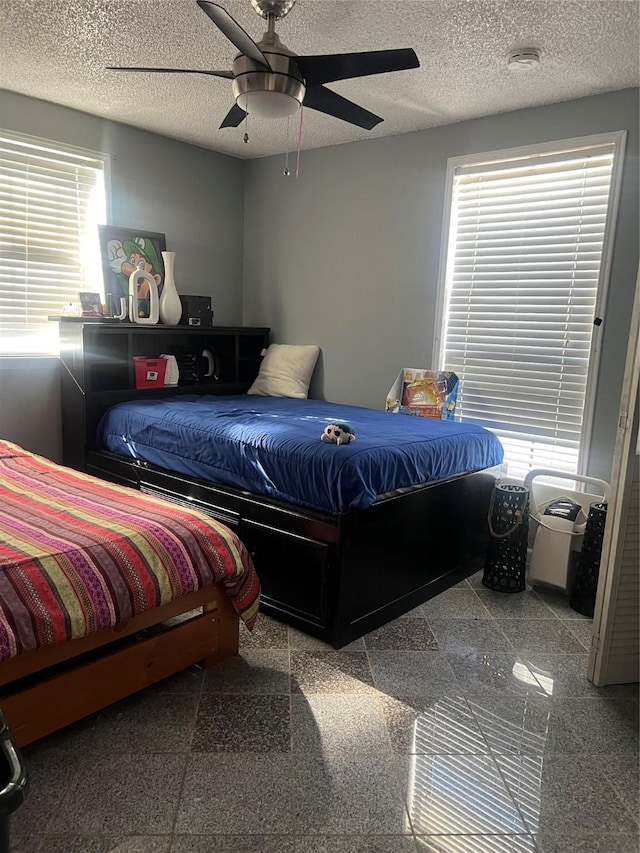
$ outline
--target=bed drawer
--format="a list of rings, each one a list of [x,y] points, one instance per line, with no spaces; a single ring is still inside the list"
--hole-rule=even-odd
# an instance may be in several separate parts
[[[272,528],[256,522],[243,519],[240,525],[240,537],[252,556],[261,584],[261,609],[276,616],[282,612],[296,618],[301,626],[305,623],[327,627],[327,600],[328,578],[331,562],[332,546],[318,541]]]
[[[140,492],[147,494],[175,503],[188,509],[192,509],[201,511],[231,528],[237,533],[238,532],[239,514],[230,510],[211,504],[207,504],[195,498],[181,496],[169,490],[140,481]]]

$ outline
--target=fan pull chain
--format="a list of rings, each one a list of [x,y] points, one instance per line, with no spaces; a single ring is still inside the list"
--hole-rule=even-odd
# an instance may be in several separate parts
[[[289,163],[289,149],[290,127],[290,117],[287,116],[286,138],[285,151],[285,164],[283,174],[286,177],[290,176]]]
[[[246,104],[247,108],[246,113],[247,111],[246,119],[245,132],[243,138],[244,143],[247,144],[249,141],[249,95],[247,92],[247,102]]]
[[[296,173],[296,178],[298,177],[300,168],[300,157],[301,145],[303,129],[303,121],[304,109],[303,104],[300,108],[300,117],[297,148]]]

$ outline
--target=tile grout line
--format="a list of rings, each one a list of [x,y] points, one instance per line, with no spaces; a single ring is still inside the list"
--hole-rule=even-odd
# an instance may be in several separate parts
[[[288,677],[289,713],[289,734],[290,762],[289,769],[291,778],[294,777],[295,762],[294,743],[293,697],[292,684],[292,652],[290,626],[286,625],[287,645]],[[294,801],[294,793],[292,788],[289,806],[289,810],[293,832],[290,837],[294,838],[297,831],[297,816]]]
[[[189,748],[186,752],[186,758],[180,782],[174,817],[169,835],[169,853],[173,850],[179,813],[189,764],[193,753],[192,748],[200,709],[200,705],[204,694],[204,687],[206,674],[206,670],[203,669],[200,687],[198,694],[198,700],[195,707],[195,714],[191,734],[189,741]]]
[[[497,623],[495,628],[502,633],[516,656],[523,658],[523,664],[527,669],[542,692],[542,696],[546,698],[551,698],[533,671],[527,660],[530,650],[521,651]],[[532,588],[532,592],[545,604],[553,615],[561,622],[560,618],[548,606]],[[525,619],[514,619],[514,621],[530,621]],[[553,623],[552,619],[539,621],[548,621]],[[558,652],[546,653],[544,654],[553,654]],[[496,621],[496,617],[490,616]]]
[[[529,648],[522,652],[509,637],[497,622],[497,618],[490,613],[490,617],[494,620],[496,629],[503,635],[511,647],[517,655],[524,656],[534,650]],[[515,617],[511,619],[508,617],[499,617],[506,621],[511,621],[518,623],[533,621],[554,622],[552,619],[537,618],[528,619],[525,617]],[[555,618],[561,625],[579,645],[583,645],[579,639],[564,625],[562,619],[541,599]],[[543,653],[548,654],[581,654],[584,652],[567,652],[555,649]],[[532,590],[536,595],[535,590]]]
[[[496,754],[492,750],[491,754],[491,758],[494,765],[507,792],[513,803],[525,829],[526,834],[534,836],[540,831],[540,826],[535,830],[530,827],[525,815],[516,799],[498,762],[496,759]],[[521,753],[511,753],[510,755],[519,760],[523,757]]]
[[[293,710],[292,672],[291,651],[291,641],[289,629],[287,625],[287,649],[288,671],[288,678],[289,712],[290,742],[290,752],[292,764],[293,766],[294,746],[293,739],[294,739]]]
[[[389,727],[383,710],[381,698],[381,689],[377,687],[375,678],[372,667],[365,635],[363,639],[365,653],[373,687],[375,688],[375,698],[379,714],[385,729],[386,737],[388,743],[390,759],[393,765],[396,778],[396,782],[399,786],[399,790],[405,816],[407,820],[410,832],[410,836],[413,840],[415,846],[417,846],[416,834],[410,812],[405,791],[399,757],[393,748]]]
[[[544,599],[532,585],[531,591],[536,597],[540,601],[544,604],[547,609],[552,613],[554,617],[561,621],[561,617],[558,615]]]
[[[602,769],[602,775],[604,779],[613,790],[621,805],[629,816],[632,822],[638,826],[638,832],[640,837],[640,826],[639,824],[640,814],[634,813],[625,800],[622,793],[622,788],[618,785],[618,781],[605,769]],[[636,803],[637,811],[640,812],[640,800]],[[614,753],[607,753],[610,755],[617,755]]]
[[[489,610],[489,617],[493,624],[494,629],[505,639],[507,643],[509,648],[513,650],[514,654],[518,655],[521,653],[516,649],[515,645],[501,628],[497,621],[497,620]]]
[[[50,831],[54,818],[55,812],[62,807],[63,803],[73,786],[74,782],[69,781],[62,792],[56,800],[55,805],[44,828],[42,835],[38,836],[39,841],[38,850],[42,850],[46,836],[55,834]]]

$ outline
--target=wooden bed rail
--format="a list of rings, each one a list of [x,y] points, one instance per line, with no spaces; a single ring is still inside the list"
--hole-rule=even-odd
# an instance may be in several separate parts
[[[222,587],[219,583],[134,617],[122,626],[79,639],[25,653],[0,665],[0,706],[18,744],[24,746],[196,663],[210,667],[238,653],[239,619]],[[202,612],[165,629],[151,630],[169,619],[202,607]]]

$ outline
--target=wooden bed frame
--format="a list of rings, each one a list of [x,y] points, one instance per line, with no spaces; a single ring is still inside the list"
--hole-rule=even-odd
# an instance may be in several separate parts
[[[497,474],[494,468],[409,490],[380,499],[366,510],[353,510],[336,516],[325,515],[244,491],[193,479],[104,451],[88,451],[85,471],[95,476],[201,510],[230,526],[239,536],[251,554],[261,582],[261,610],[339,648],[418,606],[483,567],[488,541],[487,513]]]
[[[195,663],[208,668],[238,653],[238,617],[225,592],[222,583],[217,583],[145,612],[116,627],[81,638],[27,652],[0,663],[0,706],[18,745],[24,746],[171,675]],[[202,612],[163,630],[159,624],[201,607]]]

